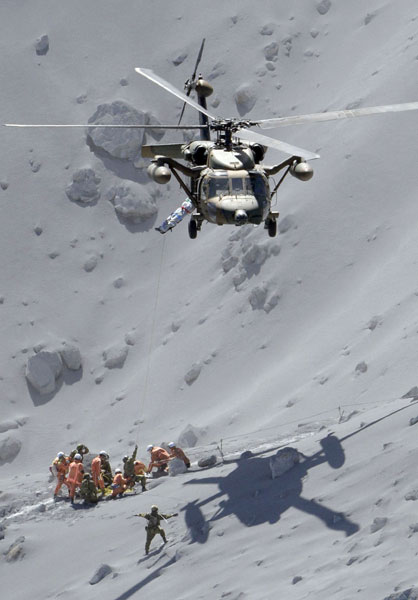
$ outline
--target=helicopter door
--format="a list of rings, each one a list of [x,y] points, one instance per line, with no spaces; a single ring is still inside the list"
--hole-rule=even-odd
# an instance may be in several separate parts
[[[199,210],[205,217],[209,222],[217,223],[217,211],[216,204],[210,201],[211,197],[213,197],[214,193],[211,178],[206,177],[201,179],[199,185]]]

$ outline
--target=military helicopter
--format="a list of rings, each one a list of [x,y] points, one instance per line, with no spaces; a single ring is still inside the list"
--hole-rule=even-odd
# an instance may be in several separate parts
[[[184,143],[143,145],[141,156],[152,159],[147,173],[158,184],[167,184],[173,175],[189,199],[192,212],[188,229],[190,238],[195,239],[204,221],[219,225],[228,225],[242,226],[246,224],[260,225],[262,222],[270,237],[276,236],[278,212],[272,210],[272,198],[289,173],[299,180],[308,181],[313,175],[313,168],[307,161],[320,158],[318,154],[260,134],[254,128],[268,129],[283,126],[351,118],[391,112],[398,112],[418,109],[418,102],[333,111],[296,116],[254,120],[219,117],[208,111],[206,99],[213,93],[213,86],[196,73],[201,59],[205,40],[202,41],[192,77],[186,81],[184,93],[150,70],[142,67],[134,68],[136,72],[184,102],[178,125],[85,124],[81,125],[39,125],[5,124],[10,127],[86,127],[91,129],[102,127],[115,128],[186,129],[200,129],[200,139]],[[290,155],[287,159],[273,166],[267,166],[261,163],[269,147]],[[199,112],[199,125],[187,126],[180,124],[186,104]],[[271,190],[268,178],[284,171],[277,184]],[[193,90],[197,96],[197,103],[189,97]],[[188,184],[179,173],[190,179]]]
[[[184,101],[180,122],[186,103],[199,111],[201,139],[184,144],[156,144],[142,147],[142,155],[153,160],[147,171],[154,181],[161,184],[168,182],[173,173],[193,205],[194,211],[189,222],[189,237],[195,238],[204,220],[219,225],[229,224],[239,226],[249,223],[257,225],[263,222],[269,236],[274,237],[277,232],[277,220],[279,213],[271,210],[272,197],[289,173],[301,181],[308,181],[313,175],[313,169],[307,161],[319,158],[318,154],[260,134],[252,129],[256,127],[264,129],[307,123],[418,109],[418,102],[355,109],[259,120],[224,119],[210,113],[207,109],[206,99],[214,92],[212,86],[200,76],[196,79],[198,59],[193,76],[185,83],[185,95],[149,69],[135,68],[136,72]],[[274,148],[291,156],[280,163],[269,167],[262,164],[267,148]],[[270,189],[269,178],[281,171],[285,171],[274,188]],[[190,178],[189,186],[180,178],[177,170]],[[188,97],[192,89],[197,93],[197,103]],[[192,164],[188,167],[177,161],[180,157]],[[217,136],[213,141],[210,137],[211,131]]]

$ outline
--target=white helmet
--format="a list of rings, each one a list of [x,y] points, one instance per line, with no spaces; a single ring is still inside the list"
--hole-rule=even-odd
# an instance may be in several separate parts
[[[115,473],[122,473],[122,470],[120,468],[116,468],[118,469],[115,469]]]
[[[151,452],[154,446],[151,444],[147,446],[146,450],[147,452]]]
[[[107,458],[108,457],[108,453],[105,451],[103,450],[99,452],[99,456],[103,456]]]
[[[175,442],[169,442],[168,445],[169,448],[172,448],[176,447],[176,446]]]
[[[65,456],[64,452],[58,452],[57,454],[57,458],[59,458],[59,459],[64,457]]]
[[[82,455],[78,453],[76,455],[75,453],[74,460],[76,460],[82,461]]]

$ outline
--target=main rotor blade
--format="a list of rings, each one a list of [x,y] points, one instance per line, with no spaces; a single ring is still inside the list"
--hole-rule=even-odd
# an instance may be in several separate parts
[[[378,106],[355,109],[351,109],[310,114],[269,119],[258,121],[257,124],[263,129],[273,128],[283,126],[296,125],[308,123],[327,121],[342,119],[359,117],[394,112],[401,112],[414,110],[418,110],[418,102],[405,103],[390,105]]]
[[[193,82],[196,76],[197,69],[202,57],[205,42],[205,38],[204,37],[198,54],[198,55],[195,66],[192,76],[192,80]]]
[[[186,82],[187,88],[186,96],[189,97],[192,89],[192,86],[195,80],[197,69],[201,59],[205,42],[205,38],[204,37],[198,54],[198,55],[193,73],[191,79]],[[186,102],[184,102],[182,108],[180,116],[178,122],[180,125],[185,110],[186,104]],[[190,82],[189,86],[187,84]]]
[[[183,102],[183,104],[182,108],[178,122],[178,125],[180,125],[185,109],[186,105],[186,102]],[[189,94],[190,93],[186,94],[189,95]]]
[[[133,125],[125,124],[95,124],[91,123],[81,124],[11,124],[3,124],[3,126],[8,127],[33,128],[113,128],[146,129],[162,129],[166,130],[173,129],[178,130],[200,129],[203,127],[196,125],[188,126],[166,125],[145,125],[131,124]]]
[[[272,138],[265,136],[253,131],[243,130],[236,134],[238,137],[248,141],[262,144],[264,146],[270,147],[290,155],[300,157],[309,160],[320,158],[318,154],[311,152]]]
[[[152,81],[164,89],[188,104],[211,119],[217,119],[217,117],[213,115],[206,110],[197,103],[192,100],[185,94],[181,92],[169,83],[157,75],[150,69],[139,68],[135,68],[136,72]]]

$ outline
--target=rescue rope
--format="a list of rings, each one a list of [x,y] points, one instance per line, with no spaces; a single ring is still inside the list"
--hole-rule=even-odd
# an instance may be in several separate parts
[[[158,303],[162,270],[165,250],[166,238],[164,235],[162,247],[157,282],[155,296],[151,329],[150,340],[147,358],[146,370],[142,395],[140,396],[139,409],[140,420],[144,412],[145,403],[147,398],[151,363],[151,359],[154,342],[155,327],[156,321],[156,315]],[[140,422],[137,429],[136,443],[138,444],[139,438]]]

